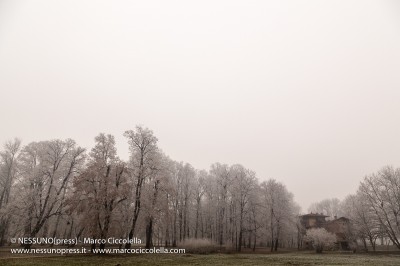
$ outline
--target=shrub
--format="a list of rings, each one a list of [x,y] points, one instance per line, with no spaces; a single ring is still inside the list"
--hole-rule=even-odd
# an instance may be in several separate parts
[[[321,253],[325,249],[333,248],[334,244],[336,241],[336,237],[334,234],[330,233],[323,228],[319,228],[315,229],[311,229],[307,230],[306,235],[306,241],[310,242],[317,253]]]
[[[186,253],[205,254],[213,253],[218,251],[219,249],[220,248],[209,239],[201,239],[189,238],[191,239],[186,239],[178,244],[179,248],[184,248],[186,249]]]

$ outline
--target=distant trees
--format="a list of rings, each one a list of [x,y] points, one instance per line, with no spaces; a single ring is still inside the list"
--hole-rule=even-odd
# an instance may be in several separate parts
[[[23,146],[18,138],[6,143],[0,150],[0,244],[4,244],[10,236],[74,238],[89,237],[103,240],[111,236],[121,239],[140,238],[149,247],[156,245],[175,246],[186,240],[195,241],[206,238],[221,249],[225,248],[240,251],[245,247],[255,250],[257,246],[264,246],[275,252],[282,247],[300,248],[303,242],[304,232],[298,217],[300,209],[285,185],[273,179],[259,183],[255,172],[239,164],[230,165],[218,163],[212,164],[209,170],[198,170],[188,163],[173,161],[158,148],[158,140],[150,129],[138,126],[133,130],[129,130],[124,133],[130,147],[130,159],[126,162],[118,158],[114,136],[102,133],[95,137],[95,145],[88,154],[71,139],[33,142]],[[391,243],[400,249],[400,169],[387,166],[372,174],[365,177],[356,193],[341,201],[335,198],[323,200],[311,205],[309,212],[323,213],[331,217],[342,216],[349,218],[352,232],[343,232],[352,244],[355,236],[363,243],[365,249],[375,250],[378,243]],[[322,231],[309,231],[306,238],[313,242],[318,252],[330,245],[331,237]],[[124,247],[132,247],[129,241]],[[105,248],[104,242],[99,248]]]
[[[340,200],[336,198],[331,198],[333,199],[325,199],[319,202],[314,203],[309,207],[308,211],[311,212],[318,213],[322,213],[325,215],[329,216],[331,219],[337,216],[339,217],[343,215],[341,208],[341,204]]]
[[[219,163],[212,164],[209,170],[198,170],[188,163],[173,161],[158,148],[158,140],[152,131],[138,125],[134,130],[129,130],[124,133],[130,149],[130,160],[125,162],[118,157],[114,136],[101,133],[95,137],[94,147],[88,153],[71,139],[33,142],[22,147],[19,140],[8,142],[0,151],[0,242],[12,237],[45,237],[106,239],[110,237],[133,240],[135,236],[145,242],[147,248],[156,245],[175,246],[188,241],[198,241],[206,243],[213,243],[213,247],[220,249],[233,249],[240,251],[245,247],[254,249],[258,246],[267,246],[273,250],[283,247],[296,247],[296,218],[299,212],[292,195],[284,185],[274,180],[268,180],[260,185],[255,172],[239,164],[230,165]],[[124,248],[130,248],[132,244],[128,241]],[[100,243],[99,248],[104,248],[107,243]]]
[[[305,239],[311,243],[317,253],[322,253],[324,249],[325,250],[333,247],[335,242],[336,242],[336,237],[334,234],[330,233],[323,228],[314,228],[316,229],[311,229],[307,230]]]
[[[300,208],[294,201],[293,196],[282,183],[272,179],[259,183],[255,172],[239,164],[230,165],[218,163],[212,164],[209,171],[196,169],[188,163],[173,161],[158,148],[157,139],[151,130],[138,126],[133,130],[125,131],[130,150],[130,159],[126,162],[118,158],[114,136],[101,133],[95,139],[94,147],[88,153],[71,139],[33,142],[23,146],[18,139],[6,143],[0,151],[0,244],[4,244],[10,236],[74,238],[87,237],[101,239],[111,237],[131,239],[139,238],[149,247],[155,245],[176,246],[187,239],[206,238],[221,248],[229,248],[240,251],[245,247],[254,249],[258,246],[266,246],[273,252],[282,247],[301,248],[303,240],[303,230],[298,218]],[[345,200],[327,199],[313,204],[308,210],[330,216],[345,216],[350,219],[352,231],[347,234],[352,242],[355,235],[363,244],[365,249],[375,250],[377,243],[390,242],[400,249],[400,170],[387,166],[375,173],[364,177],[356,194],[348,196]],[[309,236],[319,241],[320,234],[314,235],[310,231]],[[132,246],[128,241],[125,248]],[[105,248],[104,242],[99,248]]]

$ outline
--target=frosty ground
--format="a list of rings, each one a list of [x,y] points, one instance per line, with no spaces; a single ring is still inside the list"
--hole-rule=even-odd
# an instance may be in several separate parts
[[[143,255],[121,256],[95,256],[91,255],[83,256],[64,256],[42,257],[4,257],[0,258],[0,265],[86,265],[107,265],[114,266],[118,265],[122,266],[127,265],[381,265],[400,265],[400,253],[361,253],[355,254],[349,253],[345,254],[341,253],[331,253],[317,254],[309,252],[290,252],[288,253],[264,254],[212,254],[204,255],[184,254],[174,255],[170,254],[166,255]]]

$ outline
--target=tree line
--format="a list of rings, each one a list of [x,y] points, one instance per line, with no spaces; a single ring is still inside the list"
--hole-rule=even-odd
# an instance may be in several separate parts
[[[122,239],[141,238],[146,246],[176,246],[188,239],[208,239],[217,245],[239,251],[244,247],[254,249],[261,246],[275,251],[283,247],[300,248],[303,240],[302,229],[298,218],[300,208],[284,185],[273,178],[260,183],[255,172],[239,164],[230,165],[219,163],[212,164],[208,170],[198,170],[188,163],[173,161],[158,146],[158,140],[150,129],[138,126],[133,130],[128,130],[124,134],[131,153],[128,161],[121,160],[118,156],[114,136],[102,133],[94,138],[94,148],[86,150],[70,139],[33,142],[23,146],[19,139],[6,142],[0,151],[0,245],[9,244],[9,239],[17,237],[40,237],[105,239],[111,237]],[[326,199],[310,205],[309,212],[323,213],[333,219],[335,215],[350,218],[352,227],[351,238],[360,242],[367,249],[375,250],[377,243],[393,245],[400,249],[400,169],[386,166],[375,173],[368,175],[362,180],[356,193],[348,196],[342,201],[335,199]],[[132,244],[126,243],[124,248],[130,248]],[[104,242],[99,248],[105,248]]]
[[[254,249],[259,246],[269,247],[273,252],[282,247],[299,247],[300,241],[298,216],[301,208],[294,202],[293,195],[286,189],[285,185],[273,179],[259,182],[255,172],[239,164],[230,165],[219,163],[212,164],[209,170],[198,170],[188,163],[175,161],[168,157],[158,146],[158,139],[150,129],[138,125],[132,130],[128,130],[124,133],[130,152],[130,160],[124,161],[118,157],[114,136],[102,133],[95,137],[93,148],[89,151],[81,147],[72,139],[32,142],[24,146],[19,139],[8,141],[0,152],[0,245],[9,244],[9,238],[22,237],[54,237],[67,239],[89,237],[93,239],[104,239],[111,237],[122,239],[142,238],[147,248],[154,246],[176,246],[187,239],[208,239],[217,245],[239,251],[244,247]],[[130,248],[131,244],[127,242],[123,248]],[[104,248],[106,244],[101,243],[99,247]],[[30,248],[31,244],[25,244],[25,248]]]

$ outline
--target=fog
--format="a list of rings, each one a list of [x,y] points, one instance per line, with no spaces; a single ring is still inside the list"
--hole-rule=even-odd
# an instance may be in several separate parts
[[[387,164],[400,167],[400,3],[395,1],[110,1],[1,1],[0,8],[0,143],[18,136],[24,143],[55,138],[71,138],[90,149],[98,132],[115,134],[121,158],[128,159],[128,145],[122,133],[138,124],[149,127],[159,139],[159,146],[174,160],[185,161],[200,169],[208,169],[213,162],[240,163],[255,171],[260,180],[274,178],[284,183],[305,212],[310,203],[332,197],[343,199],[348,193],[354,193],[363,177]]]

